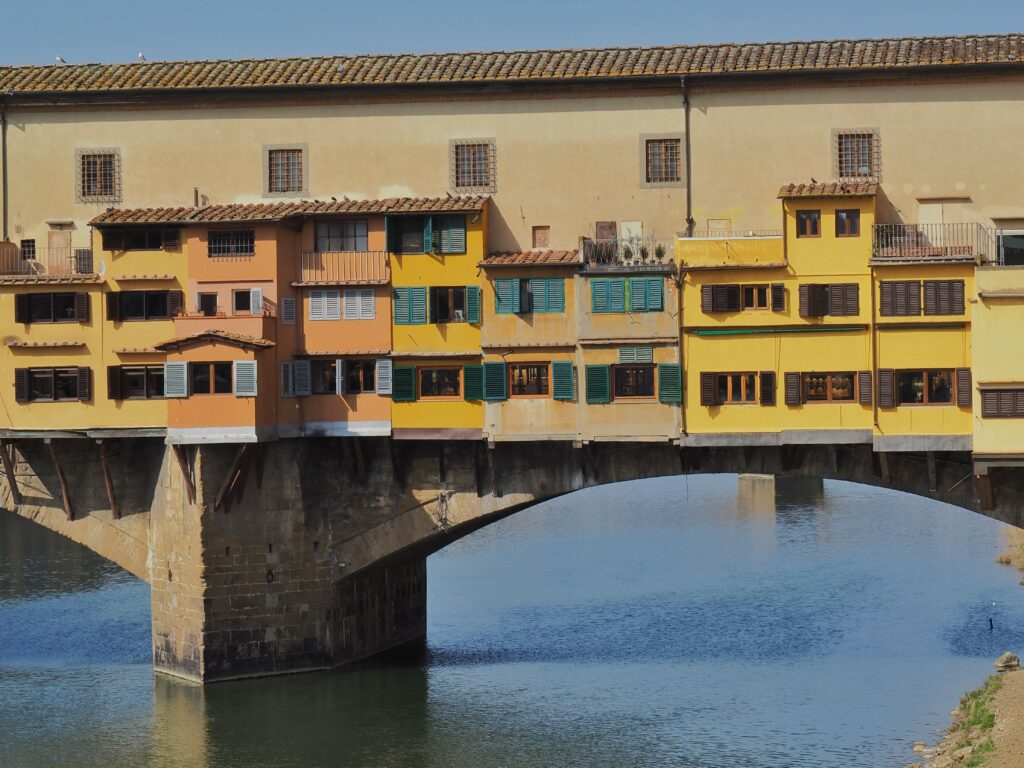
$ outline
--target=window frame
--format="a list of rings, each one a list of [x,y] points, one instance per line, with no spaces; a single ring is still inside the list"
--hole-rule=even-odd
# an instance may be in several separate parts
[[[732,372],[715,372],[714,389],[717,406],[734,405],[759,405],[759,373],[755,371],[736,371]],[[733,377],[740,377],[741,399],[737,400],[732,399],[733,387]],[[719,381],[726,378],[726,398],[717,397],[720,391]],[[753,380],[753,390],[748,392],[748,385],[751,379]]]
[[[805,238],[812,239],[821,237],[821,209],[799,209],[794,212],[794,218],[796,230],[796,237],[801,239]],[[814,222],[813,233],[803,231],[806,227],[801,225],[809,222]]]
[[[681,132],[666,132],[668,133],[644,134],[639,135],[638,152],[638,177],[640,189],[649,189],[681,187],[685,186],[686,171],[685,166],[686,159],[683,151],[685,135]],[[678,155],[676,159],[677,178],[673,180],[651,180],[649,173],[649,158],[650,144],[659,142],[673,142],[678,149]]]
[[[76,170],[75,175],[75,184],[76,202],[81,203],[122,202],[122,167],[120,150],[116,148],[82,148],[75,151]],[[93,173],[100,174],[101,170],[87,170],[86,166],[90,161],[94,162],[99,158],[109,158],[110,168],[110,186],[100,188],[92,187],[86,188],[90,183],[89,175]]]
[[[843,404],[849,403],[855,405],[859,403],[858,376],[857,371],[815,372],[801,372],[800,386],[801,390],[801,404],[832,404],[836,403]],[[809,397],[809,381],[810,377],[825,377],[826,397],[822,399]],[[846,376],[851,377],[850,393],[848,398],[838,398],[833,395],[835,391],[833,377]]]
[[[434,365],[430,366],[416,366],[416,382],[417,400],[438,401],[446,401],[451,402],[463,400],[464,386],[464,381],[463,366],[455,366]],[[423,373],[436,370],[457,371],[458,391],[455,395],[425,395],[423,392]]]
[[[212,291],[210,292],[196,292],[196,311],[200,316],[209,317],[216,317],[220,315],[219,292]],[[213,297],[214,304],[212,313],[207,313],[202,306],[204,297]]]
[[[26,379],[27,385],[27,403],[68,402],[78,402],[82,399],[79,394],[81,383],[79,375],[80,368],[72,366],[44,366],[40,367],[31,367],[27,369]],[[75,379],[74,395],[70,397],[57,397],[57,380],[58,374],[68,376],[69,372],[73,372]],[[50,397],[33,397],[33,379],[40,376],[49,378]]]
[[[763,283],[744,284],[740,284],[740,311],[771,311],[771,305],[770,284]],[[748,289],[754,291],[754,304],[748,306],[747,301],[747,293]],[[763,305],[759,305],[757,300],[759,291],[764,291],[764,301]]]
[[[292,143],[288,144],[282,144],[262,145],[262,159],[263,197],[277,198],[284,197],[300,197],[308,194],[309,186],[309,160],[308,143]],[[273,154],[279,152],[298,152],[300,157],[299,164],[300,182],[298,186],[285,189],[275,189],[272,182],[273,164]]]
[[[427,286],[427,293],[429,323],[436,325],[463,324],[468,323],[466,286]],[[456,307],[456,296],[460,290],[462,297],[462,319],[448,319],[442,320],[438,318],[438,306],[437,297],[442,290],[448,292],[449,318],[451,318],[459,311]]]
[[[376,393],[377,376],[376,371],[376,359],[358,358],[346,359],[345,367],[344,396],[358,396]],[[354,390],[350,385],[350,379],[352,372],[359,370],[359,390]],[[368,369],[371,382],[370,386],[366,386],[367,374]]]
[[[881,157],[880,134],[878,128],[845,128],[832,130],[832,153],[833,177],[839,181],[848,181],[881,180]],[[867,173],[860,173],[857,161],[861,153],[860,147],[853,151],[851,161],[852,165],[847,165],[847,155],[852,153],[844,147],[844,141],[850,139],[867,141]],[[845,170],[852,170],[854,173],[844,173]]]
[[[219,259],[250,258],[255,256],[256,248],[255,229],[209,229],[206,234],[207,258]],[[215,237],[227,240],[234,238],[232,242],[214,245],[213,241]],[[214,252],[215,248],[220,249],[228,248],[228,250]]]
[[[550,361],[518,361],[507,363],[508,387],[508,399],[546,399],[551,397],[552,389],[552,369]],[[544,391],[536,394],[516,393],[514,387],[514,370],[532,368],[543,369]]]
[[[75,316],[74,309],[76,292],[54,291],[52,292],[36,292],[26,293],[27,325],[40,324],[82,323]],[[34,319],[32,311],[33,300],[43,296],[47,297],[49,305],[49,319]],[[70,297],[72,313],[70,317],[58,318],[56,310],[56,300],[58,296]]]
[[[682,176],[682,163],[681,140],[672,138],[649,138],[644,141],[645,153],[645,182],[650,185],[657,185],[675,183],[680,183]]]
[[[625,364],[615,363],[610,365],[611,373],[610,391],[612,401],[638,401],[642,402],[655,401],[657,397],[657,363],[629,363]],[[619,393],[619,372],[628,369],[643,369],[650,372],[651,394],[631,395]]]
[[[861,233],[860,221],[861,215],[861,209],[857,208],[852,208],[848,209],[836,209],[834,214],[835,222],[835,238],[853,238],[860,237]],[[842,219],[845,223],[844,231],[841,231],[840,223],[842,214]]]
[[[310,376],[310,395],[338,395],[338,380],[339,372],[336,358],[309,358]],[[324,372],[334,371],[327,379],[325,384]]]
[[[496,139],[492,138],[473,138],[451,139],[449,143],[449,185],[453,192],[464,194],[496,193],[497,189],[497,172]],[[459,156],[460,150],[465,148],[478,148],[484,152],[486,159],[486,167],[482,175],[477,174],[465,179],[462,175],[463,171],[460,167],[461,162]],[[460,183],[462,180],[469,183]]]
[[[188,396],[213,396],[234,395],[234,382],[233,361],[189,361],[187,370],[188,384]],[[196,391],[194,387],[194,370],[200,366],[208,366],[209,391]],[[217,366],[227,366],[228,391],[218,392],[216,388],[217,382]]]
[[[368,218],[331,218],[316,221],[314,225],[314,248],[316,253],[335,253],[368,252]],[[334,227],[339,227],[339,232],[336,236],[329,232],[322,234],[320,229]],[[340,247],[336,249],[330,247],[335,238]],[[325,238],[327,248],[321,247]],[[351,227],[351,233],[346,232]],[[348,244],[354,246],[349,249]]]
[[[162,364],[137,364],[133,365],[122,365],[117,367],[120,378],[120,384],[121,400],[148,400],[165,399],[163,382],[164,374],[164,368]],[[140,371],[143,377],[143,394],[139,396],[129,396],[126,384],[126,375],[131,371]],[[155,389],[160,393],[151,396],[151,379],[158,375],[160,380],[160,387]]]
[[[895,407],[926,407],[957,406],[956,397],[956,367],[948,369],[894,369]],[[923,376],[923,398],[922,402],[903,401],[901,379],[904,374],[914,374],[920,372]],[[930,397],[930,382],[933,374],[947,374],[949,397],[947,401],[931,402]]]

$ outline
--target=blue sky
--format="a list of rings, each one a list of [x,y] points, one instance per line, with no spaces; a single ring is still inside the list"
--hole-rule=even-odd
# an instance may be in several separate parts
[[[1024,4],[1019,0],[979,0],[953,3],[864,0],[849,5],[818,1],[723,0],[698,2],[690,0],[516,0],[501,3],[485,0],[357,2],[318,0],[236,0],[230,3],[213,0],[178,0],[161,2],[105,0],[8,0],[0,14],[0,64],[49,64],[59,55],[69,62],[133,61],[141,50],[149,60],[294,56],[300,55],[645,45],[984,33],[1024,31]]]

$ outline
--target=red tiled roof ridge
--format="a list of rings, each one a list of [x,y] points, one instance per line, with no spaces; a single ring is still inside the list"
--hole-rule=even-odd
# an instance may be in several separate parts
[[[218,329],[206,329],[181,337],[177,337],[155,345],[154,348],[161,351],[169,351],[165,348],[184,345],[211,337],[219,338],[225,341],[261,348],[269,348],[275,346],[275,342],[265,338]]]
[[[480,263],[484,266],[541,266],[576,265],[581,263],[578,249],[535,249],[531,250],[492,252]]]
[[[877,193],[879,184],[874,180],[841,181],[831,180],[823,182],[798,182],[786,184],[781,187],[778,194],[778,198],[797,197],[803,197],[872,196]]]
[[[973,64],[1020,63],[1024,60],[1024,33],[871,38],[623,47],[370,54],[303,57],[223,59],[45,65],[0,66],[0,92],[94,92],[128,90],[179,90],[298,86],[341,86],[346,85],[580,79],[743,72],[786,72]]]

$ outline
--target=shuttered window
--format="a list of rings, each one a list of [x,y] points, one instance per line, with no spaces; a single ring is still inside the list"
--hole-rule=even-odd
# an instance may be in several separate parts
[[[785,311],[785,289],[783,283],[774,283],[770,285],[771,303],[771,310],[777,312]]]
[[[565,280],[561,278],[531,278],[529,282],[532,302],[532,312],[537,313],[563,313],[565,309]]]
[[[464,254],[466,250],[466,216],[461,214],[453,214],[434,217],[432,229],[433,245],[433,252],[444,254]]]
[[[574,364],[569,361],[554,361],[552,364],[552,397],[556,400],[572,401],[576,398],[575,383],[575,373]]]
[[[112,321],[157,320],[165,320],[180,314],[183,310],[184,295],[182,291],[119,291],[106,293],[107,320]]]
[[[465,289],[465,316],[466,322],[473,324],[479,324],[482,319],[480,290],[478,286],[467,286]]]
[[[516,278],[509,279],[506,278],[502,279],[498,279],[494,281],[495,296],[495,310],[496,314],[519,314],[521,305],[520,298],[520,279]]]
[[[607,365],[587,365],[585,369],[586,399],[587,404],[605,404],[611,402],[611,368]]]
[[[852,372],[831,373],[815,372],[804,372],[802,376],[802,403],[853,402],[857,396],[855,389],[856,374]]]
[[[468,401],[478,401],[484,399],[484,378],[483,365],[476,364],[463,366],[463,383],[464,399]]]
[[[985,388],[981,390],[982,418],[1024,418],[1024,387],[1019,388]]]
[[[297,360],[293,362],[293,383],[295,396],[309,396],[312,392],[312,370],[311,361],[307,359]]]
[[[658,396],[659,402],[669,404],[677,404],[682,402],[682,370],[680,364],[666,363],[661,363],[657,365],[658,388]]]
[[[393,402],[414,402],[417,398],[416,368],[412,366],[394,366],[392,373],[393,377],[392,388],[392,398]]]
[[[508,398],[508,376],[506,363],[501,362],[484,362],[483,367],[483,399],[490,401],[504,400]]]
[[[378,359],[376,363],[375,377],[376,381],[376,391],[378,395],[388,395],[392,394],[393,368],[392,361],[388,359]]]
[[[107,367],[107,393],[108,399],[113,401],[143,399],[160,399],[164,397],[164,365],[132,365],[124,366],[116,365]]]
[[[760,404],[763,406],[774,406],[776,403],[776,393],[777,385],[775,371],[764,371],[759,373],[760,379]]]
[[[737,312],[741,310],[741,286],[737,284],[725,284],[721,285],[706,285],[701,288],[702,311],[706,313],[729,312]]]
[[[965,315],[964,280],[925,280],[924,285],[924,315]]]
[[[345,289],[343,297],[343,311],[344,319],[351,320],[374,319],[375,313],[374,288],[360,288],[358,289]]]
[[[971,381],[972,383],[971,369],[967,368],[959,368],[955,370],[956,392],[956,402],[959,407],[964,407],[968,408],[972,406],[972,400]]]
[[[52,368],[23,368],[14,370],[15,386],[15,401],[23,403],[34,402],[89,401],[92,397],[92,370],[86,367],[54,367]]]
[[[294,364],[291,362],[285,362],[280,364],[280,392],[282,397],[291,397],[295,396],[294,381]]]
[[[619,278],[597,278],[591,279],[592,311],[596,313],[617,313],[626,311],[626,284],[625,279]]]
[[[664,302],[664,278],[632,278],[628,280],[629,294],[629,308],[631,312],[662,311]]]
[[[257,396],[257,361],[234,361],[233,366],[233,379],[234,393],[236,397],[253,397]]]
[[[296,325],[296,300],[293,298],[281,298],[281,320],[283,325]]]
[[[341,320],[341,290],[310,290],[310,320]]]
[[[545,397],[550,395],[550,364],[545,362],[528,362],[524,363],[511,363],[508,367],[508,393],[510,398],[530,398]]]
[[[188,397],[188,364],[185,362],[168,362],[164,364],[164,396],[168,398],[183,398]]]
[[[423,287],[394,288],[394,322],[399,325],[422,324],[427,323],[427,289]]]
[[[855,283],[846,284],[804,284],[799,286],[799,313],[802,317],[845,316],[859,315],[859,285]]]
[[[795,372],[786,372],[784,375],[784,401],[787,406],[797,406],[802,404],[802,394],[800,378],[800,374]]]
[[[653,348],[650,346],[625,346],[619,348],[619,364],[653,363]]]
[[[89,295],[84,293],[60,292],[62,293],[44,293],[18,294],[14,295],[15,311],[15,322],[26,324],[39,323],[88,322],[90,317],[90,306]]]
[[[914,280],[906,281],[882,281],[879,285],[879,307],[881,316],[916,316],[921,314],[921,282]]]
[[[879,369],[877,372],[877,403],[880,408],[894,408],[896,405],[896,381],[894,369]]]
[[[861,371],[857,373],[858,391],[858,400],[861,405],[872,405],[872,375],[871,371]]]

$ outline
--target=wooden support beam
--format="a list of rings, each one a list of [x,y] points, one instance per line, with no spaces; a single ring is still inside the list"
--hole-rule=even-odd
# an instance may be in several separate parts
[[[185,451],[185,447],[181,445],[175,444],[172,449],[176,459],[183,478],[187,498],[190,504],[194,504],[196,500],[196,490],[192,474]]]
[[[474,449],[473,458],[474,456],[474,477],[476,489],[476,493],[478,497],[484,496],[484,468],[483,466],[485,454],[483,445],[477,445]]]
[[[265,463],[265,448],[262,443],[258,443],[256,449],[256,456],[255,479],[257,491],[262,488],[262,482]]]
[[[498,477],[496,469],[497,462],[496,455],[497,450],[496,445],[489,445],[488,460],[489,478],[493,497],[501,498],[503,493],[498,481]]]
[[[0,457],[2,460],[3,467],[9,487],[13,503],[16,507],[22,503],[22,498],[18,488],[12,459],[8,451],[10,444],[6,441],[0,439]]]
[[[215,498],[214,506],[214,510],[219,510],[224,504],[236,480],[239,473],[241,464],[247,453],[250,446],[249,444],[242,444],[239,448],[233,461]]]
[[[104,482],[108,499],[114,519],[120,519],[120,513],[115,494],[112,476],[110,470],[106,443],[102,440],[98,440]]]
[[[445,445],[443,441],[438,441],[438,458],[439,480],[442,484],[446,482],[446,466]]]
[[[246,457],[241,463],[229,490],[226,511],[236,502],[240,504],[243,500],[248,474],[248,469],[252,462],[252,455],[254,451],[246,451]]]
[[[937,491],[937,472],[935,455],[933,451],[928,451],[926,454],[927,467],[928,485],[929,492],[933,493]]]
[[[61,489],[61,493],[64,507],[68,521],[74,521],[74,514],[71,502],[69,490],[66,478],[64,473],[53,441],[47,441],[47,446],[53,462]]]
[[[394,438],[390,438],[390,448],[391,460],[394,478],[398,486],[404,488],[406,484],[405,468],[401,449],[398,443]]]
[[[986,474],[984,475],[975,475],[974,477],[976,490],[979,502],[979,506],[982,511],[991,511],[995,508],[993,488],[990,475]]]
[[[888,460],[888,456],[886,452],[878,452],[879,462],[882,481],[886,484],[891,484],[891,475]]]

